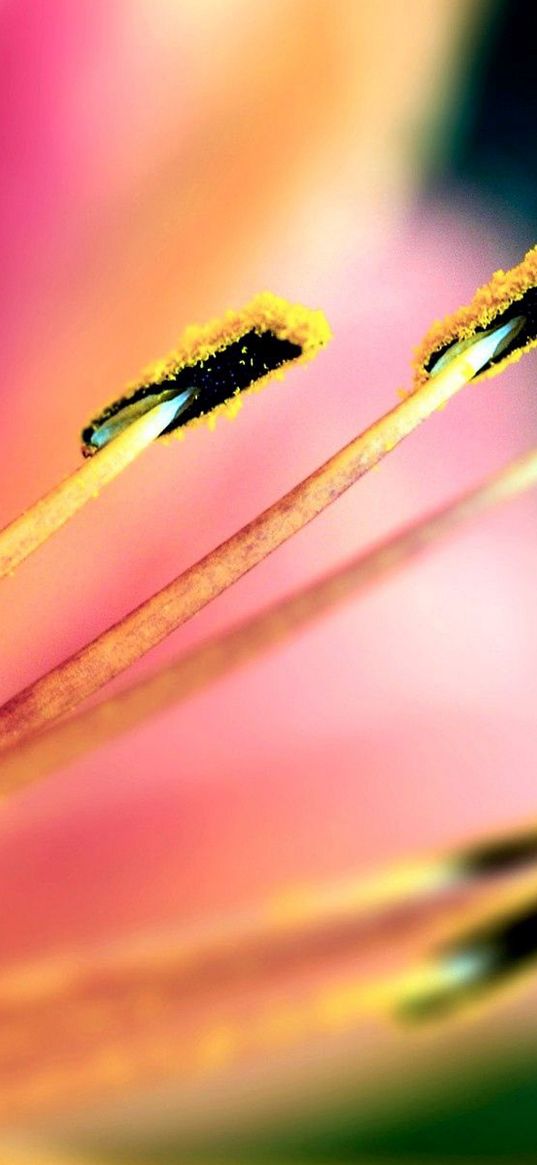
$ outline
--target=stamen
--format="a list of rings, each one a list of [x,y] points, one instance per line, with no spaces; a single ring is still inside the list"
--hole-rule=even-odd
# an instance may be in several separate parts
[[[195,387],[197,392],[176,415],[168,430],[180,438],[188,428],[203,425],[213,428],[219,416],[234,417],[240,409],[245,395],[261,388],[270,378],[281,377],[285,368],[311,359],[330,339],[330,329],[322,312],[291,303],[266,291],[257,296],[242,310],[228,312],[220,319],[201,326],[191,326],[182,334],[174,351],[145,370],[139,379],[128,387],[122,397],[111,402],[82,430],[82,452],[90,457],[103,439],[106,444],[111,437],[111,427],[118,417],[120,427],[140,409],[144,410],[170,395],[175,396]]]
[[[525,896],[507,911],[500,911],[461,936],[439,950],[436,956],[416,971],[400,980],[395,990],[391,987],[391,1001],[387,992],[386,997],[392,1009],[400,1018],[411,1020],[427,1019],[457,1009],[474,1000],[487,996],[502,984],[512,981],[537,958],[537,903],[533,894],[528,900],[527,890]]]
[[[488,360],[481,364],[477,375],[488,378],[500,374],[507,365],[516,361],[526,352],[537,347],[537,246],[531,249],[520,263],[508,271],[498,270],[489,281],[477,290],[470,303],[460,307],[446,318],[434,322],[416,351],[415,358],[414,392],[429,381],[433,372],[437,374],[454,357],[463,355],[475,341],[492,335],[492,330],[506,327],[512,330],[499,334],[499,344],[490,350]]]

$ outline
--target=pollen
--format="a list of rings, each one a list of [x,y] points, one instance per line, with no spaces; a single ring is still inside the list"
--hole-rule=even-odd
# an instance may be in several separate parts
[[[516,361],[526,352],[537,346],[537,246],[530,250],[520,264],[508,271],[498,270],[489,282],[477,290],[470,304],[459,308],[452,315],[434,323],[418,348],[414,360],[415,370],[413,391],[420,387],[450,359],[464,351],[469,344],[492,331],[499,337],[501,328],[503,341],[491,349],[490,357],[477,373],[475,379],[493,376],[503,371],[507,365]]]
[[[82,431],[82,445],[85,456],[94,453],[104,434],[115,433],[129,423],[131,418],[172,397],[183,400],[182,393],[190,393],[189,401],[176,414],[163,435],[183,436],[184,430],[204,423],[213,429],[220,414],[232,419],[241,408],[243,395],[260,389],[271,378],[280,376],[287,366],[311,360],[330,338],[330,329],[323,312],[287,302],[268,291],[257,296],[241,311],[228,311],[224,317],[202,326],[190,326],[184,331],[174,352],[146,369],[137,381],[128,386],[123,396],[105,407]]]

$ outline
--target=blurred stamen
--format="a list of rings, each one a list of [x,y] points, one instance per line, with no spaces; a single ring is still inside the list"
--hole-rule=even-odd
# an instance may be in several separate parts
[[[183,424],[214,423],[218,414],[234,415],[240,407],[242,395],[257,388],[288,365],[307,361],[315,357],[330,337],[330,329],[322,312],[291,304],[267,292],[257,296],[243,311],[227,313],[224,319],[186,330],[176,351],[147,370],[140,381],[129,390],[130,395],[115,401],[87,426],[82,435],[82,452],[91,456],[91,464],[83,465],[0,533],[0,578],[13,573],[18,565],[45,542],[159,436]]]
[[[391,451],[425,419],[442,406],[466,384],[474,373],[465,354],[451,361],[445,370],[379,420],[281,499],[215,550],[87,646],[5,704],[0,712],[0,747],[8,747],[68,712],[141,657],[311,521]],[[534,478],[535,468],[532,459],[514,470],[506,492],[513,492],[515,477]],[[505,491],[505,482],[492,485],[493,493]],[[116,441],[128,439],[129,430]],[[116,448],[112,443],[105,450]]]
[[[396,982],[380,989],[379,1000],[385,995],[384,1002],[397,1017],[407,1020],[425,1020],[444,1017],[453,1013],[473,1002],[489,1000],[497,988],[513,981],[532,963],[537,960],[537,902],[534,891],[528,900],[528,892],[507,910],[501,905],[488,917],[441,946],[437,953],[420,968]]]

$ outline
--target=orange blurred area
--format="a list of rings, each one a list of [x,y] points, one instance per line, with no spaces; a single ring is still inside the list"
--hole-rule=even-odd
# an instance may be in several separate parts
[[[236,421],[190,433],[184,443],[152,448],[2,585],[0,691],[5,700],[117,620],[265,508],[393,404],[411,378],[411,355],[432,320],[466,302],[497,267],[514,264],[523,251],[508,223],[482,215],[478,201],[422,198],[424,177],[493,9],[481,0],[265,0],[115,1],[98,4],[3,0],[0,82],[7,114],[2,166],[6,205],[3,220],[1,425],[4,440],[0,524],[4,525],[79,464],[79,430],[149,362],[168,352],[187,323],[212,319],[264,289],[326,312],[335,338],[319,359],[248,399]],[[177,934],[254,908],[262,900],[369,873],[532,818],[535,804],[534,663],[537,648],[535,498],[528,496],[277,650],[5,804],[0,825],[2,976],[64,957],[80,962],[141,935]],[[109,689],[116,690],[476,482],[532,443],[534,374],[531,357],[497,381],[472,388],[415,434],[360,485]],[[531,1036],[521,995],[478,1020],[419,1042],[369,1019],[262,1051],[255,1069],[221,1066],[208,1088],[186,1087],[176,1122],[201,1126],[229,1103],[238,1119],[294,1103],[330,1105],[341,1074],[379,1098],[383,1078],[394,1091],[415,1072],[418,1092],[463,1053],[473,1063]],[[73,1127],[127,1129],[135,1111],[140,1128],[174,1122],[177,1094],[173,1082],[155,1097],[115,1099],[73,1115]],[[307,963],[271,988],[285,1016],[342,968],[353,980],[352,954],[320,970]],[[253,968],[250,981],[225,997],[242,1040],[248,1035],[264,992]]]

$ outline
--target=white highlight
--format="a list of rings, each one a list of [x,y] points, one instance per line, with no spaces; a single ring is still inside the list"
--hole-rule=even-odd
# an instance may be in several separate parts
[[[521,329],[527,320],[524,316],[516,316],[504,324],[493,328],[485,332],[457,342],[450,346],[434,365],[430,373],[430,378],[434,377],[454,359],[463,355],[474,376],[479,372],[495,357],[505,350]]]
[[[176,396],[166,392],[166,397],[157,404],[151,405],[151,397],[147,397],[127,405],[106,421],[92,434],[91,443],[96,449],[101,449],[120,434],[134,422],[143,416],[147,416],[149,439],[158,437],[195,398],[197,390],[191,387]]]

